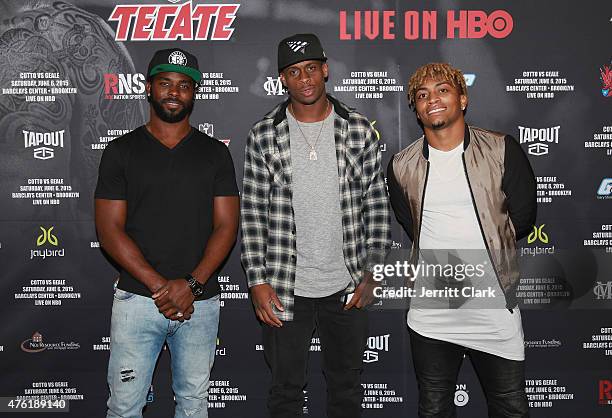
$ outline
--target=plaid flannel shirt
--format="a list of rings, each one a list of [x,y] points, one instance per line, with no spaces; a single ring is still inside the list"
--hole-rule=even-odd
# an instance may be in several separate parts
[[[292,171],[290,155],[289,129],[286,111],[289,101],[285,101],[277,106],[252,127],[248,137],[245,151],[243,189],[241,200],[241,233],[242,237],[241,260],[245,270],[249,287],[266,283],[271,285],[284,307],[284,313],[274,309],[276,315],[283,321],[292,321],[293,315],[296,254],[295,223],[292,202]],[[381,153],[372,127],[365,117],[328,95],[329,99],[334,106],[334,131],[339,180],[342,218],[344,260],[353,280],[344,292],[352,293],[362,279],[365,270],[371,270],[374,264],[382,264],[390,245],[390,214],[387,191],[381,166]]]

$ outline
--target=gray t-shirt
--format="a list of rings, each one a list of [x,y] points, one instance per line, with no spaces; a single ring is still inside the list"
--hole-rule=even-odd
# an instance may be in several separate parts
[[[287,116],[289,124],[291,160],[293,172],[293,204],[296,228],[296,239],[297,257],[295,283],[295,295],[305,297],[323,297],[328,296],[346,288],[352,279],[344,261],[343,250],[342,217],[340,203],[339,183],[334,134],[334,111],[323,121],[312,123],[298,122],[287,109]],[[307,142],[314,146],[317,154],[317,160],[309,160],[311,150]]]

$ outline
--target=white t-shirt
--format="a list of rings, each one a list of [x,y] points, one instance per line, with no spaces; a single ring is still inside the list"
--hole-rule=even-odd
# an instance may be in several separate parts
[[[447,153],[429,146],[429,160],[430,166],[426,188],[420,236],[420,264],[427,265],[480,265],[480,270],[472,270],[473,274],[461,281],[456,280],[457,275],[440,279],[440,273],[418,276],[415,282],[417,296],[421,295],[422,288],[433,289],[458,288],[433,299],[428,296],[413,298],[407,318],[408,327],[423,336],[452,343],[509,359],[520,361],[524,360],[524,347],[521,317],[518,307],[511,312],[506,308],[502,290],[491,264],[476,215],[462,161],[463,148],[462,144]],[[486,297],[471,296],[480,289]]]

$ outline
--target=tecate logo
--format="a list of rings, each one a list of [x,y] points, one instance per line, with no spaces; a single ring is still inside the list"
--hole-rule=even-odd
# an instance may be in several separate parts
[[[114,40],[121,41],[136,41],[207,40],[229,40],[235,30],[231,26],[235,19],[239,4],[201,4],[193,5],[190,0],[182,4],[170,5],[119,5],[115,7],[108,20],[117,22],[117,28]]]

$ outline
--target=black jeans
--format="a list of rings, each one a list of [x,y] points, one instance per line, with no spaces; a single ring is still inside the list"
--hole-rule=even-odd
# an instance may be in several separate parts
[[[344,311],[340,293],[322,298],[313,298],[295,297],[294,320],[283,322],[283,327],[277,328],[263,324],[263,341],[265,358],[272,371],[272,381],[268,401],[268,407],[271,418],[301,417],[304,400],[303,390],[306,385],[309,349],[315,328],[318,330],[323,358],[323,370],[327,384],[327,413],[329,418],[357,418],[361,416],[361,406],[363,394],[360,378],[363,368],[362,360],[368,334],[368,317],[366,309],[354,309]]]
[[[528,405],[525,388],[524,362],[511,360],[479,351],[470,349],[454,344],[422,336],[409,328],[413,361],[419,388],[419,400],[418,413],[419,417],[434,418],[446,418],[457,417],[454,402],[454,396],[458,374],[465,354],[469,355],[487,399],[489,418],[522,418],[529,417]]]

